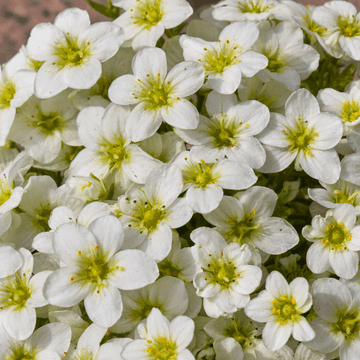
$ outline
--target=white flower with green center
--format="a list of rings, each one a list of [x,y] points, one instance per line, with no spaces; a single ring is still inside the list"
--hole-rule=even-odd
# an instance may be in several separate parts
[[[234,197],[224,196],[218,208],[208,214],[203,215],[208,222],[215,226],[215,230],[219,232],[225,239],[229,243],[234,242],[240,245],[247,244],[251,253],[251,259],[254,264],[260,266],[261,263],[266,261],[269,254],[277,255],[284,253],[299,243],[299,237],[296,231],[289,222],[281,218],[271,217],[274,211],[277,199],[277,194],[272,190],[264,187],[254,186],[242,193],[237,193]]]
[[[65,184],[58,187],[53,179],[49,176],[31,176],[28,182],[24,189],[25,190],[19,206],[23,212],[18,215],[21,217],[21,223],[18,228],[14,228],[12,232],[8,235],[8,239],[12,237],[21,237],[23,246],[31,250],[31,244],[34,238],[37,234],[51,230],[48,223],[52,210],[61,205],[65,205],[71,209],[76,216],[78,215],[84,205],[84,202],[70,195],[70,188]]]
[[[303,169],[307,174],[314,178],[329,184],[333,184],[339,179],[341,167],[338,155],[334,147],[338,144],[341,139],[343,131],[342,122],[336,115],[324,112],[320,112],[320,107],[315,97],[307,89],[299,89],[290,96],[285,105],[285,116],[277,113],[271,113],[269,125],[257,137],[264,146],[266,153],[266,160],[264,166],[258,170],[265,173],[272,173],[281,171],[286,168],[295,160],[295,169],[299,170]]]
[[[76,122],[76,117],[78,113],[77,109],[69,102],[68,98],[70,91],[66,90],[58,95],[46,100],[39,100],[34,96],[27,101],[18,111],[17,115],[9,134],[10,139],[22,145],[27,153],[35,160],[41,163],[48,163],[54,160],[60,154],[62,143],[72,146],[80,146],[81,143],[78,137]]]
[[[231,22],[238,21],[250,21],[259,22],[263,20],[277,18],[277,15],[281,15],[282,6],[278,1],[268,0],[223,0],[213,6],[212,15],[216,20],[231,21]]]
[[[132,59],[135,54],[134,50],[130,48],[120,48],[116,54],[108,60],[102,63],[102,75],[94,86],[89,89],[83,90],[73,90],[69,97],[70,101],[79,111],[88,106],[101,106],[105,108],[110,104],[110,100],[108,96],[108,90],[112,82],[118,77],[125,74],[131,73],[131,63]]]
[[[120,354],[124,346],[132,340],[128,338],[116,338],[106,342],[101,345],[100,344],[107,332],[107,328],[99,326],[94,323],[87,327],[80,337],[77,343],[77,346],[70,346],[69,350],[65,353],[65,357],[62,357],[62,360],[110,360],[108,359],[117,360],[123,360]]]
[[[193,9],[187,1],[183,0],[179,0],[175,1],[171,0],[112,0],[113,5],[123,8],[126,11],[116,19],[115,18],[114,23],[124,29],[125,40],[130,42],[133,49],[136,51],[145,46],[155,47],[158,40],[164,33],[165,29],[170,29],[179,25],[192,15]]]
[[[337,207],[341,204],[348,203],[354,206],[356,211],[356,215],[360,215],[360,186],[351,183],[340,178],[335,184],[327,184],[320,181],[320,183],[324,188],[320,188],[308,189],[308,194],[310,198],[328,209]]]
[[[4,146],[9,132],[13,123],[16,113],[16,109],[25,103],[34,93],[34,84],[36,73],[30,70],[26,70],[20,58],[16,55],[6,64],[0,67],[0,146]]]
[[[131,113],[129,107],[110,104],[106,109],[98,106],[92,106],[84,108],[78,115],[77,120],[79,137],[82,143],[85,147],[75,158],[72,162],[69,169],[69,176],[89,176],[91,173],[100,179],[106,177],[108,183],[119,183],[124,175],[133,182],[143,184],[150,173],[162,163],[158,160],[154,159],[137,145],[131,144],[131,140],[125,131],[126,124]]]
[[[45,297],[51,304],[64,307],[68,307],[78,304],[83,298],[86,311],[90,319],[99,326],[107,327],[111,326],[120,318],[122,311],[122,301],[119,289],[128,290],[140,288],[155,281],[159,274],[155,261],[139,250],[129,250],[119,251],[123,241],[123,232],[121,224],[115,216],[107,215],[94,220],[87,228],[79,224],[71,223],[63,224],[55,230],[53,242],[54,251],[65,265],[52,273],[45,282],[43,292]]]
[[[206,109],[210,118],[200,115],[200,120],[197,129],[191,130],[183,130],[175,128],[175,132],[188,143],[194,145],[191,150],[192,159],[198,162],[202,159],[206,162],[214,162],[215,159],[222,160],[225,156],[232,161],[238,161],[253,168],[259,168],[265,163],[265,152],[260,143],[254,136],[262,131],[268,123],[270,116],[268,108],[264,105],[256,101],[243,102],[239,104],[235,94],[229,95],[222,95],[212,91],[208,96],[206,102]]]
[[[311,321],[310,324],[316,333],[316,337],[305,345],[314,350],[323,352],[327,354],[339,349],[340,360],[354,360],[359,358],[360,340],[360,310],[359,293],[352,296],[350,291],[345,284],[333,278],[324,278],[316,280],[313,284],[311,292],[313,296],[314,302],[313,308],[318,317]]]
[[[192,155],[192,150],[179,153],[172,162],[182,170],[183,178],[183,191],[187,190],[186,195],[186,200],[188,204],[193,210],[203,214],[209,213],[218,207],[223,196],[223,189],[241,190],[250,187],[258,180],[253,171],[249,166],[238,161],[233,161],[226,159],[214,159],[212,163],[207,163],[202,159],[198,162],[194,161]]]
[[[91,26],[88,12],[76,8],[71,8],[63,11],[56,16],[54,24],[48,23],[37,24],[32,30],[27,45],[28,56],[37,61],[44,61],[36,74],[35,85],[35,95],[40,98],[49,98],[59,93],[69,87],[75,89],[89,89],[99,80],[102,71],[101,64],[115,55],[124,40],[123,30],[118,26],[109,22],[100,22]]]
[[[244,357],[244,353],[249,353],[250,357],[257,343],[256,336],[260,335],[262,326],[258,323],[248,318],[245,314],[243,308],[233,314],[231,318],[220,317],[217,319],[210,320],[204,327],[205,332],[214,339],[214,346],[216,353],[219,358],[224,353],[230,354],[240,360]]]
[[[67,324],[58,322],[45,325],[36,330],[33,334],[24,341],[13,340],[6,332],[0,324],[0,358],[8,360],[50,360],[61,360],[68,349],[70,344],[71,330]]]
[[[350,84],[347,88],[346,92],[339,92],[331,88],[320,90],[317,97],[321,106],[321,110],[327,112],[337,115],[343,122],[344,130],[344,134],[346,137],[350,146],[358,152],[360,149],[360,89],[357,84],[357,82]]]
[[[119,198],[118,202],[121,215],[120,220],[124,228],[125,237],[124,241],[123,248],[132,248],[136,247],[142,250],[147,254],[158,262],[164,259],[170,251],[172,243],[172,233],[171,229],[180,227],[186,224],[191,218],[193,213],[190,207],[188,206],[185,198],[178,198],[182,190],[183,185],[181,171],[177,166],[170,164],[166,164],[153,171],[148,177],[143,188],[135,185],[131,186],[125,194]]]
[[[193,320],[185,316],[178,316],[170,322],[157,308],[153,308],[146,320],[146,323],[138,324],[137,331],[139,338],[127,344],[121,353],[121,357],[125,360],[137,360],[141,359],[152,360],[196,360],[191,353],[186,347],[189,345],[194,335],[194,330],[195,326]]]
[[[122,291],[123,311],[121,318],[110,328],[110,332],[121,333],[125,333],[135,329],[138,324],[143,320],[147,318],[153,308],[158,308],[165,317],[171,321],[177,316],[184,314],[188,306],[188,296],[186,291],[184,282],[181,280],[170,276],[166,276],[159,279],[152,284],[137,290]]]
[[[310,74],[318,68],[320,55],[313,47],[304,43],[304,36],[300,27],[292,23],[284,21],[273,27],[267,21],[259,24],[260,35],[252,49],[257,52],[266,56],[268,60],[268,64],[266,68],[260,71],[257,76],[264,82],[272,80],[285,84],[289,90],[294,91],[300,87],[300,82],[310,76]]]
[[[265,290],[261,291],[257,297],[253,299],[246,305],[245,310],[246,315],[252,319],[259,322],[267,322],[262,333],[262,338],[265,345],[270,351],[276,351],[286,344],[291,334],[295,340],[302,341],[309,341],[315,337],[315,333],[302,314],[310,310],[312,303],[312,298],[309,292],[309,285],[306,279],[301,277],[295,278],[289,285],[283,275],[274,270],[266,279]]]
[[[146,139],[155,133],[163,121],[172,126],[184,129],[195,129],[199,120],[199,114],[196,108],[186,97],[192,95],[204,84],[204,69],[198,64],[192,61],[184,61],[173,67],[167,75],[166,55],[164,51],[158,48],[151,48],[147,47],[141,50],[133,57],[132,68],[134,75],[124,75],[114,80],[109,89],[109,99],[115,103],[122,105],[136,105],[129,115],[125,130],[133,142]]]
[[[191,60],[196,61],[204,67],[206,79],[209,86],[216,91],[222,94],[233,94],[239,86],[242,76],[251,77],[267,66],[268,61],[265,56],[253,51],[248,51],[256,41],[259,35],[259,31],[257,27],[254,23],[244,22],[237,22],[224,28],[220,33],[218,41],[214,42],[209,42],[199,38],[186,35],[180,35],[180,44],[184,51],[183,53],[185,60]]]
[[[223,316],[227,313],[232,313],[245,306],[249,302],[251,293],[257,288],[260,283],[262,272],[258,266],[248,265],[251,259],[251,253],[247,245],[241,246],[235,243],[227,244],[223,237],[213,229],[202,227],[193,231],[190,235],[191,240],[195,243],[191,250],[197,264],[200,265],[202,270],[195,275],[193,283],[197,291],[197,295],[204,298],[203,307],[208,316],[215,318]]]
[[[313,273],[321,273],[327,271],[328,268],[332,268],[336,275],[346,279],[350,279],[355,275],[358,270],[359,257],[357,252],[360,250],[360,226],[355,226],[356,222],[356,212],[354,207],[350,204],[340,204],[334,209],[328,211],[325,218],[318,215],[313,218],[311,227],[308,225],[302,229],[302,233],[305,238],[313,243],[308,250],[306,259],[307,265]]]
[[[360,60],[360,52],[359,48],[360,44],[360,14],[352,3],[345,1],[329,1],[324,4],[324,6],[319,6],[315,8],[312,14],[313,20],[322,26],[332,33],[332,35],[326,42],[327,46],[323,48],[336,58],[340,58],[345,54],[355,60]]]
[[[5,330],[13,339],[20,340],[25,340],[32,334],[35,328],[36,320],[36,313],[35,308],[44,306],[48,303],[44,298],[42,292],[44,282],[52,271],[41,271],[32,277],[33,265],[33,256],[28,250],[21,248],[17,251],[21,254],[23,261],[22,266],[18,269],[16,273],[0,279],[0,321]]]

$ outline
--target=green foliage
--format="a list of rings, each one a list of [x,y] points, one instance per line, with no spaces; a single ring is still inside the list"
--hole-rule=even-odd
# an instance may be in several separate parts
[[[108,17],[112,19],[116,19],[120,14],[120,8],[113,6],[110,0],[108,0],[108,6],[106,6],[104,5],[91,0],[85,0],[92,8],[103,15]]]

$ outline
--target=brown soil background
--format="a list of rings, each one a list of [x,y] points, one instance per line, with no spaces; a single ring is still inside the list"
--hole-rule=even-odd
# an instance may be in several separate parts
[[[26,44],[28,38],[31,30],[36,24],[43,22],[52,22],[57,14],[64,9],[71,7],[77,7],[85,9],[89,12],[92,23],[100,21],[108,21],[109,19],[96,12],[87,4],[85,0],[0,0],[0,64],[7,62],[10,58],[16,54],[22,44]],[[195,10],[193,17],[197,18],[200,11],[205,8],[218,1],[188,0]],[[324,0],[312,0],[311,4],[320,5],[326,2]],[[351,2],[360,10],[360,0],[352,0]],[[107,0],[95,0],[98,2],[107,5]],[[301,0],[300,3],[306,4],[311,3],[305,0]]]

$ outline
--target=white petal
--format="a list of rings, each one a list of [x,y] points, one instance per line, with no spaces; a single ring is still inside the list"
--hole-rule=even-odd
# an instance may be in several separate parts
[[[212,184],[205,187],[205,188],[193,186],[189,188],[186,194],[186,199],[188,204],[193,210],[203,214],[209,213],[218,207],[223,196],[223,191],[221,186]]]
[[[272,271],[268,276],[266,280],[266,284],[265,286],[267,291],[276,298],[280,298],[281,296],[290,297],[291,295],[291,290],[289,285],[283,275],[277,271]]]
[[[122,28],[110,22],[100,22],[95,24],[94,24],[80,34],[78,41],[80,43],[90,43],[89,48],[90,53],[101,62],[108,60],[116,54],[118,50],[120,45],[124,42],[124,32]]]
[[[95,85],[101,75],[102,70],[100,61],[95,58],[85,58],[83,62],[79,66],[65,67],[63,71],[63,77],[64,81],[68,87],[75,89],[88,89]]]
[[[54,21],[54,25],[65,33],[69,32],[71,37],[76,38],[90,26],[90,19],[89,15],[87,11],[76,8],[69,8],[71,9],[66,9],[57,15]]]
[[[77,347],[77,351],[80,352],[84,349],[93,354],[95,354],[98,352],[101,340],[102,340],[107,330],[107,328],[106,327],[102,327],[96,324],[90,324],[92,325],[88,326],[82,334],[78,341]]]
[[[128,75],[123,75],[114,80],[111,84],[108,90],[108,95],[110,100],[116,104],[123,105],[136,104],[140,101],[136,99],[134,95],[132,95],[141,90],[139,83],[134,75],[126,74]]]
[[[188,206],[187,207],[187,202],[185,198],[177,198],[167,210],[166,221],[170,228],[174,229],[182,226],[186,224],[191,218],[193,214],[193,213],[192,209]]]
[[[13,107],[9,107],[0,110],[0,131],[1,129],[0,136],[0,146],[4,146],[6,142],[8,134],[9,134],[11,126],[12,126],[16,113],[16,109]]]
[[[266,322],[273,321],[274,317],[272,310],[273,306],[271,302],[274,300],[274,297],[270,295],[267,291],[261,291],[259,295],[255,298],[250,301],[246,306],[244,310],[247,316],[256,321],[261,322]]]
[[[330,251],[329,260],[330,264],[336,275],[342,278],[346,279],[350,279],[354,277],[358,270],[359,257],[357,253],[350,250],[339,250],[335,249]]]
[[[211,91],[208,95],[206,101],[206,108],[207,112],[211,115],[219,115],[222,113],[226,114],[228,110],[232,107],[238,104],[238,102],[235,94],[227,95],[220,94],[215,91]]]
[[[347,37],[343,35],[339,37],[339,43],[344,52],[350,57],[355,60],[360,60],[360,53],[359,48],[360,44],[360,40],[358,36],[354,37]]]
[[[325,272],[330,267],[329,256],[330,252],[329,247],[324,244],[320,241],[316,241],[308,250],[306,257],[306,261],[307,265],[312,272],[319,274]]]
[[[35,81],[35,94],[37,97],[42,99],[49,98],[58,94],[67,88],[68,86],[64,78],[64,68],[58,68],[58,66],[53,64],[57,59],[55,61],[51,60],[46,61],[41,67],[38,71]]]
[[[48,302],[43,296],[43,289],[44,283],[49,275],[50,275],[52,271],[48,270],[49,271],[42,271],[36,274],[31,278],[29,283],[29,287],[31,290],[31,295],[29,299],[27,300],[27,304],[32,307],[39,307],[44,306],[48,304]]]
[[[148,30],[144,27],[137,35],[135,35],[132,41],[132,48],[136,51],[144,47],[148,47],[149,46],[155,48],[157,40],[163,35],[164,31],[164,26],[161,21],[157,25],[153,26]],[[165,69],[165,74],[166,72],[166,67]]]
[[[292,297],[295,301],[296,302],[296,306],[299,308],[303,306],[307,300],[309,296],[309,285],[306,279],[301,277],[297,277],[289,284],[290,286]]]
[[[8,334],[14,339],[19,340],[24,340],[28,338],[33,332],[35,328],[36,318],[36,313],[34,308],[28,306],[24,306],[17,309],[11,307],[4,313],[3,318],[3,325]]]
[[[114,325],[116,321],[120,318],[123,308],[120,294],[119,290],[113,286],[105,287],[107,286],[100,286],[95,289],[85,297],[84,304],[87,313],[90,319],[96,324],[105,328]]]
[[[292,330],[292,324],[290,323],[281,325],[276,321],[266,323],[262,336],[265,345],[269,350],[274,351],[278,350],[285,345],[289,338],[291,334]]]
[[[164,121],[173,126],[182,129],[195,129],[199,122],[199,115],[198,111],[194,105],[190,101],[186,99],[179,99],[171,102],[171,105],[166,106],[161,108],[161,115]]]
[[[247,77],[251,77],[258,73],[260,70],[265,69],[268,65],[268,58],[262,54],[260,54],[254,51],[246,51],[245,53],[241,54],[239,58],[240,58],[241,62],[240,65],[240,69],[243,76]]]
[[[274,173],[279,172],[285,169],[293,162],[297,155],[296,151],[291,152],[284,149],[273,146],[267,145],[262,145],[266,153],[266,158],[265,163],[258,171],[265,173]]]
[[[293,329],[292,334],[295,340],[302,341],[309,341],[315,338],[315,332],[303,316],[297,316],[296,320],[294,321],[293,322]]]
[[[184,316],[179,316],[172,320],[169,327],[170,333],[170,338],[173,343],[177,345],[177,351],[180,351],[186,348],[190,343],[194,335],[194,327],[195,329],[194,321],[188,317]]]
[[[169,323],[169,322],[161,312],[158,308],[154,307],[151,311],[146,321],[147,328],[149,339],[152,339],[153,341],[158,340],[159,336],[165,338],[163,339],[168,339],[170,334]]]
[[[3,278],[13,274],[18,270],[23,263],[23,259],[19,252],[14,249],[13,247],[3,244],[1,245],[0,246],[0,261],[1,265],[0,272],[0,278]]]
[[[124,250],[117,253],[113,258],[114,264],[116,263],[120,268],[113,276],[109,277],[110,283],[120,289],[127,290],[131,290],[140,288],[154,282],[160,273],[154,260],[140,250],[131,249],[129,250]],[[121,268],[124,268],[122,271]]]
[[[46,300],[51,304],[59,306],[68,307],[78,304],[82,300],[86,297],[90,290],[90,284],[85,284],[81,282],[76,281],[76,277],[72,282],[72,277],[76,275],[77,268],[73,267],[64,267],[57,270],[50,274],[44,284],[43,293]]]
[[[132,69],[135,77],[145,81],[147,77],[146,75],[149,74],[151,78],[156,78],[160,77],[160,80],[166,79],[165,78],[167,71],[166,55],[164,51],[158,48],[152,48],[148,47],[138,51],[136,55],[134,56],[132,64]],[[157,75],[160,74],[160,76]]]
[[[216,91],[222,94],[230,94],[234,93],[239,86],[241,81],[241,69],[239,65],[233,65],[227,67],[224,72],[220,73],[210,73],[207,80],[210,87]]]

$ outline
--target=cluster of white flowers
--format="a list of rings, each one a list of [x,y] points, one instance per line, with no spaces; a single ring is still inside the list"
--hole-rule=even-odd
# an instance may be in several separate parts
[[[26,47],[0,68],[0,359],[13,360],[290,360],[360,360],[360,81],[355,78],[360,65],[360,13],[347,1],[329,1],[323,6],[304,6],[289,0],[223,0],[201,13],[202,20],[188,20],[194,11],[186,0],[108,0],[109,7],[88,1],[112,20],[91,25],[87,11],[72,7],[58,14],[53,24],[43,23],[33,27]]]

